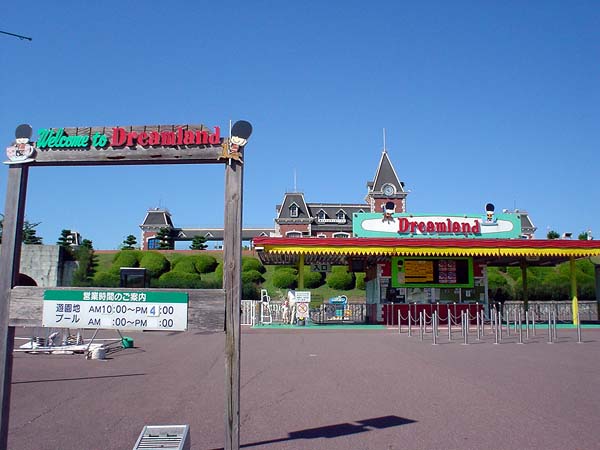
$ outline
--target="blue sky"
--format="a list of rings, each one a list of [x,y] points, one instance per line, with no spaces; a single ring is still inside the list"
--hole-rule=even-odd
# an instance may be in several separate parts
[[[366,194],[366,182],[373,179],[382,148],[382,129],[386,128],[388,152],[398,174],[411,192],[407,200],[408,211],[423,213],[482,213],[487,201],[499,209],[527,209],[542,239],[549,229],[577,234],[590,228],[600,239],[599,174],[600,95],[599,78],[600,4],[596,1],[390,1],[214,2],[194,1],[144,2],[106,0],[102,2],[60,1],[5,2],[0,15],[0,30],[32,36],[31,42],[0,35],[1,80],[0,139],[8,147],[19,123],[29,123],[36,129],[50,127],[201,123],[226,129],[230,120],[248,119],[255,128],[245,154],[244,226],[272,226],[276,206],[295,185],[309,202],[361,202]],[[116,249],[128,234],[139,236],[139,225],[149,207],[168,207],[177,226],[223,226],[223,166],[158,166],[31,168],[26,213],[28,221],[39,222],[38,233],[48,245],[55,243],[63,227],[77,230],[98,249]],[[4,206],[7,166],[0,167],[0,200]]]

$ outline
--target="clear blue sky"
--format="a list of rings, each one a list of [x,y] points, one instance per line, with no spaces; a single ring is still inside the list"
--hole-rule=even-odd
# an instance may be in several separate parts
[[[298,188],[309,202],[361,202],[366,194],[366,182],[373,179],[382,148],[382,128],[387,130],[387,149],[398,174],[411,191],[407,201],[408,211],[423,213],[482,213],[486,202],[493,202],[497,209],[526,208],[538,229],[537,238],[544,238],[549,228],[576,234],[589,228],[600,239],[600,147],[600,2],[596,1],[310,1],[146,2],[106,0],[102,2],[62,1],[5,2],[0,15],[0,29],[33,37],[31,42],[0,35],[1,79],[0,140],[8,147],[19,123],[30,123],[34,129],[49,127],[201,123],[227,129],[229,120],[247,119],[255,128],[245,154],[244,226],[272,226],[276,206],[294,186],[294,170]],[[139,226],[148,207],[168,207],[177,226],[223,226],[223,166],[164,166],[31,168],[27,204],[27,220],[40,223],[38,233],[48,245],[55,243],[63,227],[77,230],[98,249],[116,249],[128,234],[139,236]],[[0,200],[4,205],[7,166],[0,167]]]

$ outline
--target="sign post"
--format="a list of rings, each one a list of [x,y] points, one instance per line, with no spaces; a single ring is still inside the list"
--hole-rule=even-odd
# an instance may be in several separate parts
[[[226,330],[226,450],[239,450],[240,343],[242,195],[243,177],[243,150],[252,131],[251,123],[239,120],[232,126],[229,139],[220,138],[220,127],[209,128],[202,125],[164,125],[119,127],[43,128],[38,131],[38,142],[30,142],[33,127],[25,124],[18,126],[15,133],[15,142],[6,149],[8,160],[4,162],[10,165],[6,198],[0,273],[0,397],[2,404],[0,411],[0,449],[7,448],[14,337],[14,327],[10,325],[10,302],[15,290],[19,268],[28,171],[30,167],[56,166],[165,164],[225,164],[224,278]],[[158,293],[99,289],[95,291],[44,291],[42,320],[45,326],[76,328],[83,321],[88,321],[86,327],[95,328],[182,330],[187,329],[188,294]]]

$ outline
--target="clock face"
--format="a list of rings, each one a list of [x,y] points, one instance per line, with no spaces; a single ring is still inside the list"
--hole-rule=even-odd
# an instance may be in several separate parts
[[[383,192],[386,196],[390,196],[394,194],[395,192],[395,190],[393,186],[389,184],[387,184],[383,186]]]

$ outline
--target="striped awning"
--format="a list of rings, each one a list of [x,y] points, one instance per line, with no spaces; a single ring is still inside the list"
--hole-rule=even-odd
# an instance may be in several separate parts
[[[339,265],[347,257],[372,259],[373,257],[406,256],[437,257],[453,257],[466,256],[483,258],[491,263],[513,264],[524,258],[533,263],[540,261],[545,265],[559,263],[573,258],[580,258],[600,255],[600,241],[564,240],[486,239],[454,239],[384,238],[281,238],[266,237],[254,239],[253,244],[264,264],[290,264],[297,262],[299,255],[304,255],[305,262],[328,262]]]

